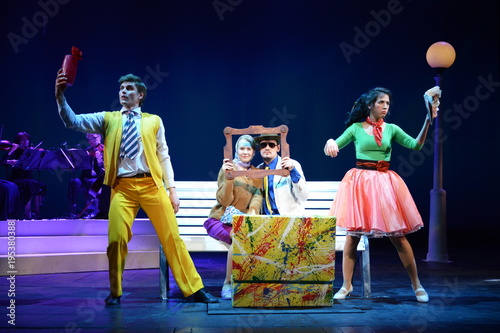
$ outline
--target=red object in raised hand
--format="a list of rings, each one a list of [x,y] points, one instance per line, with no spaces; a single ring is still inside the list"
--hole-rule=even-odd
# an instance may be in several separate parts
[[[63,62],[62,68],[64,73],[66,74],[67,80],[67,85],[71,87],[74,83],[76,76],[77,69],[79,60],[82,60],[82,54],[83,54],[79,49],[74,46],[73,45],[71,52],[73,54],[67,55],[65,56]]]

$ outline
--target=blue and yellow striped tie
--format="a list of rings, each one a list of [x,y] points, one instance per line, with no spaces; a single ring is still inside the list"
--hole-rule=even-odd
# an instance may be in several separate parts
[[[127,121],[124,127],[120,149],[120,157],[128,156],[132,160],[136,158],[138,154],[139,150],[138,139],[138,132],[136,124],[134,120],[134,112],[129,112]]]

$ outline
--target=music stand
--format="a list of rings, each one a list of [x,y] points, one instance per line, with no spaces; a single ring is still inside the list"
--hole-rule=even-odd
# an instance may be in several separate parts
[[[41,151],[32,149],[26,149],[18,159],[14,165],[13,166],[13,167],[21,169],[25,171],[32,170],[38,170],[40,164],[43,157],[42,153],[46,153],[45,151]]]
[[[86,150],[87,149],[69,149],[64,152],[61,148],[61,153],[66,155],[67,160],[69,160],[73,166],[74,171],[75,170],[81,170],[79,169],[85,170],[92,169],[92,159],[91,157]]]
[[[66,152],[60,148],[60,151],[51,151],[31,149],[26,149],[14,165],[14,167],[19,168],[26,171],[31,170],[55,170],[68,169],[72,170],[83,169],[91,169],[91,161],[90,157],[85,150],[81,149],[70,150]]]
[[[92,158],[85,149],[72,149],[64,150],[60,148],[59,155],[59,159],[64,159],[72,171],[72,175],[77,170],[87,170],[92,168]],[[76,204],[76,197],[74,197],[75,202],[70,202],[70,207],[69,214],[70,218],[79,218],[85,212],[89,205],[82,210]],[[80,213],[77,213],[77,210],[80,210]],[[76,196],[76,193],[72,194]]]

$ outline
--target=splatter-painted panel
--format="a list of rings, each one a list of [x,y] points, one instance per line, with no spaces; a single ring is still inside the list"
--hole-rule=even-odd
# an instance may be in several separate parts
[[[277,216],[235,215],[233,219],[233,307],[283,307],[324,306],[333,305],[332,291],[335,269],[335,233],[336,221],[334,217],[299,217]]]

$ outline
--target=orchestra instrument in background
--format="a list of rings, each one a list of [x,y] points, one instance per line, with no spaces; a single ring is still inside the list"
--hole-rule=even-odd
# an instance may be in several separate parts
[[[99,166],[102,167],[104,164],[103,157],[104,145],[101,143],[99,143],[96,147],[90,146],[90,147],[86,149],[90,156],[95,157]]]
[[[13,153],[18,149],[22,151],[25,151],[26,149],[30,149],[42,151],[46,150],[42,148],[39,148],[43,141],[41,141],[38,145],[34,146],[30,145],[25,145],[13,143],[7,140],[1,140],[0,143],[0,150],[7,151],[8,151],[7,156],[9,156]],[[5,163],[12,166],[16,164],[17,160],[18,159],[6,159]]]
[[[89,147],[87,151],[91,157],[95,157],[100,173],[98,174],[96,179],[89,189],[89,193],[92,197],[96,198],[102,188],[104,180],[104,163],[103,156],[104,146],[101,142],[98,145]]]
[[[0,150],[8,151],[9,150],[13,147],[15,147],[15,149],[19,148],[24,150],[25,149],[33,149],[44,150],[43,148],[39,148],[39,147],[43,142],[44,141],[40,142],[37,146],[27,146],[19,145],[15,143],[11,143],[10,141],[6,140],[1,140],[0,143]]]
[[[0,151],[7,151],[7,158],[4,163],[13,166],[17,163],[17,159],[8,159],[8,157],[18,150],[23,152],[28,149],[51,152],[51,150],[46,150],[40,147],[43,142],[43,140],[35,146],[28,144],[29,145],[17,144],[8,140],[0,140]],[[104,146],[101,142],[96,146],[89,146],[86,150],[88,155],[96,159],[98,166],[103,169],[104,163],[103,157],[104,151]],[[73,148],[67,149],[65,142],[63,145],[66,150],[75,150],[79,148]],[[20,156],[21,154],[17,153],[16,155]],[[58,149],[54,149],[55,152]]]
[[[32,171],[49,170],[53,174],[52,170],[66,170],[71,171],[69,182],[70,186],[75,179],[75,171],[80,170],[84,171],[79,178],[88,182],[85,186],[86,206],[83,210],[77,209],[76,200],[76,193],[73,193],[70,205],[69,216],[79,218],[85,214],[86,218],[92,218],[98,214],[106,219],[109,202],[106,209],[106,201],[110,195],[107,191],[101,199],[104,177],[104,146],[101,142],[102,135],[91,133],[86,134],[89,146],[84,147],[79,144],[70,149],[65,141],[58,147],[51,148],[46,150],[41,147],[43,141],[34,146],[30,142],[30,135],[26,132],[19,132],[13,141],[5,140],[0,140],[0,151],[6,152],[1,159],[1,164],[9,167],[5,174],[12,179],[34,182],[38,182],[40,188],[46,191],[45,183],[32,178]],[[28,218],[32,219],[32,213],[39,219],[41,203],[46,192],[41,195],[36,195],[32,193],[26,206],[24,215]],[[0,129],[0,139],[2,138],[3,130],[3,125]],[[87,213],[92,203],[94,204]],[[27,188],[24,184],[23,188]]]
[[[1,140],[0,143],[0,150],[6,151],[10,149],[13,145],[17,145],[15,144],[14,144],[7,140]]]

